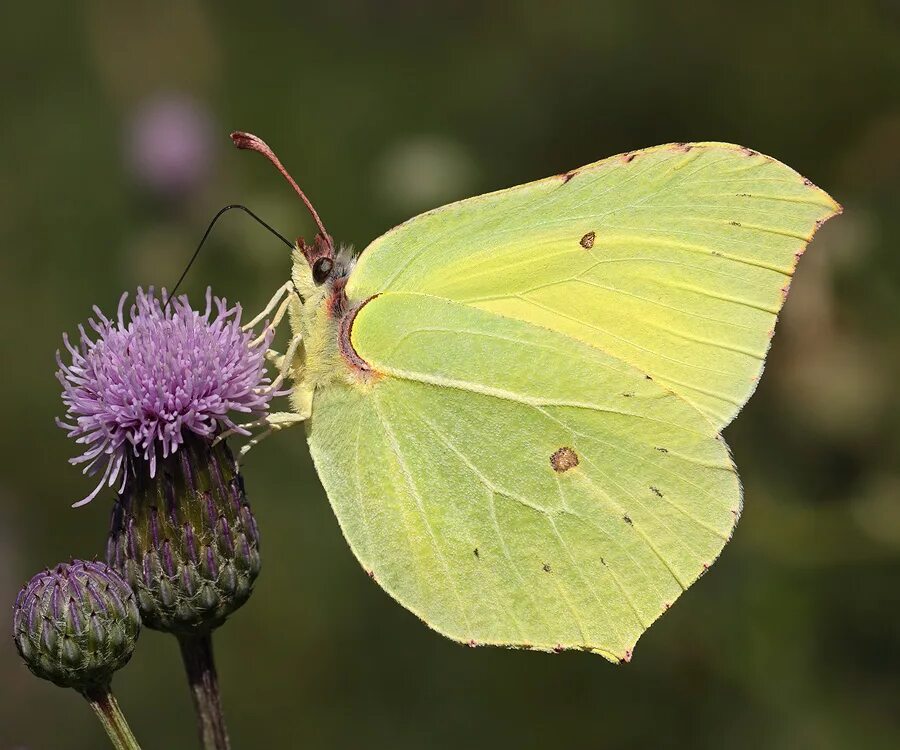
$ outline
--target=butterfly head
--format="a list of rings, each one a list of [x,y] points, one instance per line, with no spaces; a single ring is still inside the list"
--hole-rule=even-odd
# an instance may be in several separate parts
[[[326,302],[332,317],[339,317],[346,305],[344,286],[356,260],[352,247],[342,247],[335,250],[332,238],[326,235],[318,234],[312,243],[307,243],[302,237],[298,239],[295,247],[292,280],[298,294],[305,304],[312,302],[314,308]]]
[[[298,250],[306,257],[310,270],[313,284],[319,287],[324,286],[332,286],[340,280],[349,276],[356,259],[351,247],[341,247],[336,253],[318,254],[310,257],[302,245],[302,238],[298,243]]]
[[[311,274],[313,283],[317,286],[325,284],[331,277],[334,270],[335,253],[333,237],[320,231],[311,243],[306,242],[303,237],[297,238],[296,249],[303,258],[308,266]]]

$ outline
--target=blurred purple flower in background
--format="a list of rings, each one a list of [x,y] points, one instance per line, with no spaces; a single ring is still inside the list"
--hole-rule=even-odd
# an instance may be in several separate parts
[[[155,476],[158,449],[163,458],[175,452],[184,441],[184,429],[210,439],[224,428],[248,434],[228,417],[229,411],[259,413],[265,411],[273,394],[263,359],[273,334],[270,328],[254,346],[254,332],[241,329],[241,306],[230,307],[207,289],[205,313],[192,310],[186,296],[174,298],[166,309],[151,287],[146,293],[139,288],[128,321],[124,320],[126,293],[121,296],[116,320],[109,320],[96,305],[89,326],[97,335],[93,341],[81,325],[78,349],[64,336],[64,342],[72,358],[71,365],[64,364],[57,351],[58,378],[63,387],[66,421],[56,420],[86,451],[70,461],[74,464],[86,463],[84,474],[103,473],[97,488],[75,506],[89,502],[105,485],[112,486],[120,475],[122,488],[129,474],[130,454],[149,463],[150,477]]]
[[[166,95],[148,99],[142,102],[133,114],[126,135],[126,160],[135,179],[138,183],[163,197],[176,198],[195,190],[208,179],[212,165],[212,118],[208,110],[201,102],[183,95]]]

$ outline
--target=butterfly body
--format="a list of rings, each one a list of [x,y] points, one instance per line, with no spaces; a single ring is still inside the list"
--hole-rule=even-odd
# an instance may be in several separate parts
[[[354,263],[335,255],[330,241],[294,252],[292,328],[303,341],[294,366],[293,408],[306,418],[310,452],[342,529],[361,565],[387,592],[443,635],[471,645],[492,644],[552,651],[577,648],[627,662],[639,636],[712,564],[733,532],[742,508],[742,487],[721,432],[755,389],[797,259],[818,226],[841,209],[825,193],[776,160],[730,143],[673,144],[621,155],[556,177],[445,206],[412,219],[373,242]]]
[[[349,251],[342,249],[336,253],[332,250],[315,257],[310,264],[308,247],[301,238],[293,252],[291,282],[288,311],[291,328],[296,339],[303,342],[297,352],[291,370],[293,382],[292,399],[308,404],[316,388],[321,388],[336,379],[350,383],[340,352],[340,323],[347,312],[348,302],[344,289],[347,279],[355,260]],[[317,260],[320,268],[326,265],[328,270],[316,279],[313,272]],[[329,237],[328,244],[334,247]],[[295,412],[299,408],[295,402]],[[327,265],[321,259],[327,259]]]

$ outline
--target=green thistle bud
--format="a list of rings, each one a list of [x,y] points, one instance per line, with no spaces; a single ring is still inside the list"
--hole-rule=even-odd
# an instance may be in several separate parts
[[[124,666],[131,658],[140,629],[141,623],[132,590],[118,574],[103,563],[76,561],[37,573],[19,592],[14,608],[14,638],[18,651],[29,668],[35,675],[63,687],[71,687],[83,692],[108,685],[113,673]]]
[[[153,478],[147,461],[132,459],[128,480],[113,509],[107,549],[107,561],[133,587],[144,624],[158,630],[179,634],[207,632],[217,627],[248,599],[260,568],[258,532],[234,458],[224,441],[213,445],[209,439],[188,434],[176,453],[157,461]]]

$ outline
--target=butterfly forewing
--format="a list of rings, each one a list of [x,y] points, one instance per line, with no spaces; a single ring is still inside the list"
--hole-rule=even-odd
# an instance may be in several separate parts
[[[382,236],[365,250],[346,288],[352,300],[387,291],[423,292],[563,332],[638,368],[708,415],[720,429],[730,422],[755,388],[781,306],[798,258],[818,226],[841,209],[829,196],[783,164],[748,149],[727,144],[671,144],[617,156],[557,177],[452,204],[415,218]]]

